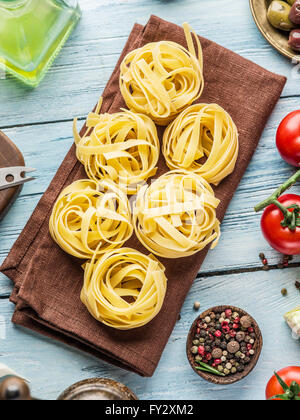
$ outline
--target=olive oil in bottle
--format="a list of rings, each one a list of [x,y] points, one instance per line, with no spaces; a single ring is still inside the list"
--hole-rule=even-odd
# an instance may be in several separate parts
[[[81,15],[80,9],[77,0],[0,0],[0,70],[8,71],[28,85],[34,87],[38,86],[45,74],[51,64],[76,25]]]

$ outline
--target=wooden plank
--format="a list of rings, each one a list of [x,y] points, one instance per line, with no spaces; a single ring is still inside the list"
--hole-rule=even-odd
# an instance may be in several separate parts
[[[10,321],[14,307],[6,300],[11,288],[10,281],[0,274],[0,324],[1,360],[31,380],[35,396],[54,400],[61,391],[73,382],[95,376],[109,377],[121,381],[132,388],[141,399],[263,399],[265,385],[273,370],[299,362],[299,343],[292,339],[290,331],[281,317],[286,311],[299,305],[299,294],[292,284],[299,278],[299,266],[291,269],[228,274],[229,270],[240,271],[260,268],[258,252],[264,251],[272,265],[279,261],[279,255],[271,250],[262,238],[259,226],[260,216],[253,213],[254,203],[269,195],[273,189],[294,171],[279,158],[274,143],[276,127],[285,114],[299,107],[299,98],[293,96],[300,95],[298,67],[294,66],[270,47],[257,30],[251,16],[247,1],[234,0],[229,7],[227,0],[173,0],[169,1],[161,0],[86,0],[82,3],[83,19],[40,87],[35,90],[27,89],[11,78],[0,80],[0,127],[28,125],[4,130],[24,152],[27,164],[38,169],[38,180],[27,185],[8,215],[0,224],[0,264],[22,229],[72,143],[71,122],[73,116],[85,116],[95,104],[111,73],[134,22],[146,23],[151,12],[179,24],[188,20],[196,31],[271,70],[289,77],[283,96],[267,126],[257,152],[229,208],[222,226],[223,235],[219,247],[208,255],[201,272],[202,277],[196,280],[182,310],[182,318],[177,324],[154,378],[144,379],[111,366],[82,353],[13,326]],[[187,332],[196,314],[192,308],[195,300],[201,301],[201,311],[212,306],[227,303],[239,306],[248,311],[256,318],[262,329],[265,345],[261,360],[253,374],[242,382],[227,388],[209,385],[196,376],[189,367],[185,355],[185,343]],[[283,298],[279,292],[284,287],[289,289],[289,297]],[[69,121],[42,125],[41,122]],[[223,12],[216,16],[215,9]],[[232,36],[233,27],[237,36]]]
[[[137,21],[144,24],[152,13],[179,24],[185,21],[190,22],[196,32],[219,43],[273,71],[290,77],[283,96],[295,95],[300,93],[298,66],[292,66],[290,62],[272,49],[263,38],[254,24],[247,1],[234,0],[228,8],[228,0],[215,0],[213,8],[211,0],[159,1],[150,2],[146,0],[107,0],[100,2],[96,0],[85,0],[82,4],[83,18],[41,85],[35,90],[26,87],[10,77],[0,80],[1,101],[0,114],[0,128],[22,124],[71,119],[76,115],[83,116],[87,114],[96,102],[108,80],[133,25]],[[222,10],[222,14],[216,17],[215,10]],[[233,27],[237,36],[232,36]]]
[[[299,275],[299,270],[286,269],[283,276],[280,271],[239,274],[198,279],[194,284],[181,312],[181,319],[177,324],[154,376],[149,379],[141,378],[136,375],[111,366],[94,358],[20,328],[14,328],[10,321],[14,306],[7,301],[0,301],[1,362],[6,364],[30,380],[34,394],[38,397],[48,399],[55,399],[62,390],[74,382],[91,377],[108,377],[123,382],[134,390],[140,399],[176,399],[219,400],[264,399],[264,391],[268,379],[276,369],[299,363],[299,342],[292,339],[290,330],[285,323],[282,317],[285,312],[299,305],[299,294],[293,284]],[[195,374],[189,366],[185,353],[185,346],[188,330],[197,314],[193,309],[194,300],[199,300],[203,311],[211,307],[222,304],[232,304],[247,310],[259,323],[264,339],[264,347],[261,358],[255,371],[243,381],[228,387],[215,386],[205,382]],[[284,287],[288,289],[290,295],[284,299],[279,291]]]

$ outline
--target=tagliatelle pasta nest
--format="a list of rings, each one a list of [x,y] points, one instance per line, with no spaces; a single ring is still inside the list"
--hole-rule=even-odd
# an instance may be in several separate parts
[[[167,258],[177,258],[190,256],[201,250],[211,243],[213,248],[217,245],[220,235],[220,224],[216,216],[216,209],[219,203],[210,185],[202,178],[196,174],[178,170],[169,172],[159,178],[148,187],[144,187],[138,192],[136,201],[134,205],[134,224],[136,235],[144,246],[153,253],[159,256]]]
[[[158,139],[156,126],[150,118],[142,114],[136,114],[127,110],[113,114],[100,114],[102,101],[101,99],[96,110],[88,116],[87,123],[88,130],[82,138],[78,133],[76,127],[76,119],[74,122],[74,135],[78,160],[85,166],[85,170],[89,178],[94,180],[105,179],[109,179],[115,182],[122,190],[128,194],[135,194],[140,184],[145,183],[147,179],[156,174],[160,150],[160,144]]]
[[[98,183],[92,180],[80,180],[73,183],[62,191],[55,204],[51,215],[49,225],[50,233],[55,242],[67,253],[78,258],[89,259],[94,255],[98,256],[112,249],[120,247],[132,236],[133,228],[129,203],[126,195],[115,185],[111,182],[106,181],[102,181]]]
[[[98,260],[94,258],[85,265],[85,269],[84,284],[81,295],[81,300],[95,319],[110,327],[121,330],[128,330],[144,326],[152,320],[160,311],[162,307],[166,293],[167,283],[164,266],[152,256],[147,256],[131,248],[123,248],[108,252]]]
[[[192,35],[188,24],[183,24],[188,48],[188,50],[175,42],[167,41],[163,41],[146,44],[146,45],[129,53],[122,62],[120,69],[120,89],[124,99],[129,109],[147,114],[154,121],[160,125],[166,125],[177,115],[201,96],[204,87],[203,70],[203,57],[201,45],[198,36],[193,32],[194,38],[197,48],[196,52]]]
[[[170,169],[183,169],[194,172],[200,175],[210,183],[217,185],[228,175],[232,173],[235,167],[239,151],[238,132],[236,127],[230,115],[222,108],[218,105],[214,104],[198,104],[191,106],[184,111],[166,128],[163,139],[163,154]],[[202,163],[200,159],[205,159]]]

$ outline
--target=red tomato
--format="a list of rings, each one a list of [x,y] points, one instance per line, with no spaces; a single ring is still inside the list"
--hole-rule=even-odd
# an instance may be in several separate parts
[[[283,159],[290,164],[299,168],[300,164],[300,109],[287,115],[283,120],[279,126],[277,131],[276,142],[277,147],[280,154]]]
[[[300,254],[300,227],[298,227],[293,231],[287,227],[283,227],[281,224],[284,218],[283,214],[278,207],[272,204],[265,209],[261,221],[261,228],[264,236],[271,246],[273,248],[283,254],[290,255],[296,255]],[[297,203],[300,207],[300,196],[293,194],[287,194],[278,198],[278,201],[286,207]]]
[[[277,373],[284,382],[290,387],[293,381],[297,382],[300,386],[300,367],[294,367],[288,367],[283,369],[278,372]],[[270,399],[271,397],[284,394],[284,390],[283,389],[279,383],[275,375],[270,379],[270,380],[267,386],[266,391],[266,399]]]

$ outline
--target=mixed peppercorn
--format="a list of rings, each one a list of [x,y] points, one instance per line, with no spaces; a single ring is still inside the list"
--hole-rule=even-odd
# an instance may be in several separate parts
[[[293,258],[293,256],[289,255],[282,255],[282,260],[277,266],[278,269],[282,269],[290,267],[290,263],[292,262]],[[264,253],[259,253],[259,257],[263,265],[263,269],[264,271],[268,271],[272,268],[269,265],[268,261]],[[284,287],[281,291],[282,296],[286,297],[288,294],[288,290]],[[300,282],[296,280],[295,285],[296,289],[300,291]]]
[[[212,312],[204,318],[198,321],[191,351],[194,357],[196,369],[199,365],[206,365],[214,370],[224,376],[232,375],[243,372],[251,360],[255,353],[255,349],[256,335],[253,326],[253,319],[249,316],[241,316],[238,312],[234,312],[229,308],[222,313]]]
[[[277,268],[280,269],[288,268],[290,263],[293,259],[293,256],[289,255],[284,255],[282,256],[282,260],[281,262],[277,264]],[[264,253],[260,253],[259,256],[260,259],[263,265],[263,270],[265,271],[269,271],[271,267],[270,268],[268,260],[266,257]]]

